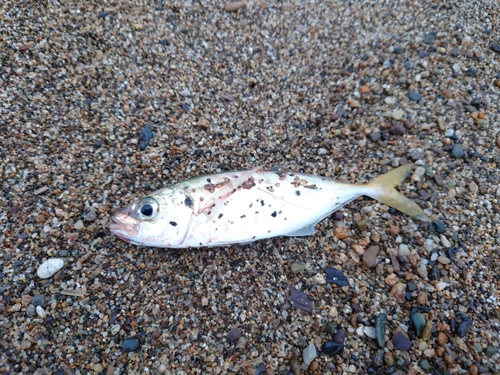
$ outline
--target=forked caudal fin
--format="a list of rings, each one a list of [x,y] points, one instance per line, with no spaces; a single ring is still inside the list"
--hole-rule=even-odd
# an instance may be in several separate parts
[[[383,203],[398,210],[422,221],[432,221],[417,204],[413,201],[397,191],[395,187],[408,177],[415,164],[406,164],[372,180],[364,185],[367,188],[366,195]]]

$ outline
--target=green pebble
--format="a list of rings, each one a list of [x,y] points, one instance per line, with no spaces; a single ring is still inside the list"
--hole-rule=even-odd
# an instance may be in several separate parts
[[[291,266],[291,269],[292,273],[297,273],[302,272],[305,268],[305,266],[301,264],[297,263],[293,263]]]
[[[376,338],[378,346],[382,348],[385,347],[385,328],[387,321],[387,316],[385,313],[381,313],[376,319],[375,326]]]
[[[476,352],[477,353],[481,353],[483,349],[482,350],[482,346],[478,343],[474,343],[473,345]]]
[[[357,226],[360,231],[366,231],[367,229],[367,218],[365,217],[363,217],[356,222]]]
[[[327,321],[325,328],[326,332],[330,334],[332,337],[336,334],[337,330],[337,323],[333,322],[334,321],[329,321],[328,323]]]
[[[485,353],[488,357],[492,357],[494,355],[498,352],[498,349],[490,345],[486,348]]]
[[[413,324],[415,328],[415,332],[418,338],[419,337],[420,338],[422,334],[422,332],[426,324],[426,322],[424,316],[420,313],[418,312],[413,315],[412,320]]]
[[[400,357],[396,362],[396,364],[398,367],[402,367],[403,366],[405,362],[403,358]]]
[[[420,362],[420,367],[425,371],[429,371],[432,367],[430,363],[429,364],[428,360],[425,359]]]

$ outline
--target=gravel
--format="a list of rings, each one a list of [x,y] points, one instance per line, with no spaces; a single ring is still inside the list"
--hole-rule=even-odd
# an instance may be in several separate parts
[[[0,150],[2,161],[0,283],[0,373],[30,374],[193,374],[258,373],[267,374],[464,373],[499,374],[498,333],[500,325],[500,198],[499,27],[499,1],[414,2],[316,1],[244,2],[226,8],[224,2],[203,1],[39,2],[5,1],[0,10]],[[130,245],[112,236],[106,228],[113,210],[168,184],[199,175],[266,165],[279,165],[348,182],[364,182],[410,160],[422,168],[397,188],[430,213],[433,223],[420,223],[369,198],[356,200],[316,226],[316,236],[271,239],[244,246],[193,250],[152,249]],[[64,267],[46,279],[36,276],[39,265],[63,255]],[[419,338],[409,327],[411,311],[416,307],[426,323]],[[318,355],[307,367],[303,362],[303,352],[312,342]],[[342,272],[342,283],[331,282],[326,269]],[[236,342],[226,338],[235,327],[242,330]],[[376,328],[376,340],[364,334],[365,327]],[[385,313],[386,324],[375,323]]]

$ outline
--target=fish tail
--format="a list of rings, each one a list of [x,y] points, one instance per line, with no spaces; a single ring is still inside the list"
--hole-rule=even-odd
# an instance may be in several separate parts
[[[432,221],[415,202],[397,191],[395,187],[408,177],[415,164],[406,164],[372,180],[364,185],[367,189],[364,194],[385,204],[422,221]]]

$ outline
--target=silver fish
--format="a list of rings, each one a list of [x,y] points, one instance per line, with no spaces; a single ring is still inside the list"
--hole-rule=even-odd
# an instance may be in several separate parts
[[[417,204],[394,189],[400,183],[410,174],[413,164],[406,164],[362,185],[337,182],[325,177],[293,173],[283,168],[264,169],[260,168],[244,171],[223,173],[193,178],[162,189],[126,207],[120,208],[113,216],[109,229],[122,240],[138,245],[172,248],[180,248],[250,243],[257,240],[278,236],[304,236],[314,234],[317,223],[334,212],[360,196],[368,196],[420,220],[431,221]]]

